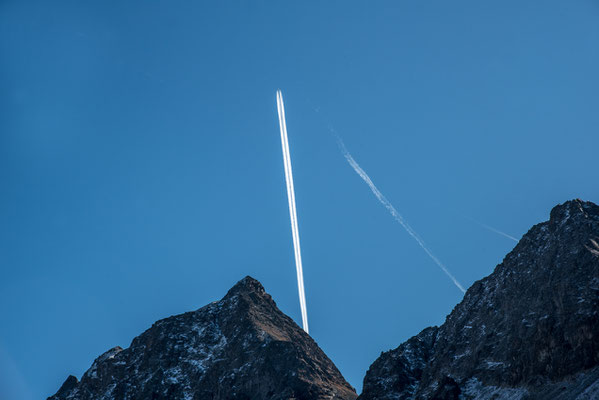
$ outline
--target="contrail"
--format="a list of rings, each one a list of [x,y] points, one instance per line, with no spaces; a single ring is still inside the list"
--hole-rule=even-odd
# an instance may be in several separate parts
[[[463,293],[465,293],[465,289],[450,272],[447,268],[431,251],[424,242],[402,216],[377,188],[366,173],[353,158],[346,148],[340,137],[332,130],[337,138],[338,144],[344,156],[350,165],[360,177],[364,180],[378,200],[384,205],[394,218],[408,233],[419,245],[426,253],[441,269]]]
[[[463,216],[466,218],[486,229],[496,233],[512,240],[516,242],[520,241],[516,238],[508,234],[490,226],[485,224],[470,217],[466,216]]]
[[[309,333],[307,311],[305,296],[299,234],[296,209],[294,188],[288,140],[283,100],[281,91],[277,89],[277,105],[280,129],[286,181],[290,216],[295,257],[299,296],[303,326],[304,332]]]

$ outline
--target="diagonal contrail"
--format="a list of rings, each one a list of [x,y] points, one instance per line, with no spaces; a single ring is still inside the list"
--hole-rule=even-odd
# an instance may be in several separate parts
[[[294,188],[288,140],[285,117],[284,105],[281,91],[277,89],[277,105],[280,129],[287,191],[292,232],[296,265],[297,278],[303,328],[309,334],[307,311],[305,296],[299,234],[296,209]]]
[[[394,218],[420,246],[426,253],[441,269],[463,293],[465,293],[465,289],[450,272],[447,268],[431,251],[424,242],[402,216],[377,188],[366,173],[353,158],[346,148],[340,137],[333,131],[337,139],[339,147],[347,161],[357,174],[363,179],[380,202],[384,205]]]
[[[476,220],[473,218],[467,216],[463,216],[466,218],[486,229],[510,239],[516,242],[520,241],[516,238],[508,234],[490,226],[481,222]]]

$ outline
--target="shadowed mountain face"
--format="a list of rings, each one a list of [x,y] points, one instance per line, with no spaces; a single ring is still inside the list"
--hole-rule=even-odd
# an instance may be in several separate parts
[[[549,221],[533,226],[491,275],[473,284],[442,326],[427,328],[395,349],[382,354],[371,366],[366,375],[361,400],[419,399],[478,400],[573,399],[582,400],[599,399],[599,206],[575,199],[553,208]],[[246,277],[234,286],[223,299],[198,310],[160,320],[135,339],[127,350],[116,347],[101,355],[79,381],[71,375],[51,400],[140,399],[356,399],[356,394],[334,365],[310,337],[276,307],[275,303],[256,280]]]
[[[222,300],[210,304],[198,310],[167,318],[154,323],[152,327],[133,340],[129,349],[116,347],[99,356],[79,382],[74,376],[68,378],[51,400],[82,399],[183,399],[187,400],[214,399],[355,399],[357,395],[330,360],[312,339],[287,316],[281,312],[259,282],[247,276],[235,285]]]
[[[599,399],[599,205],[574,199],[556,207],[551,212],[549,221],[533,226],[489,277],[474,283],[440,327],[428,328],[395,349],[382,354],[372,365],[366,374],[361,400],[384,399]]]

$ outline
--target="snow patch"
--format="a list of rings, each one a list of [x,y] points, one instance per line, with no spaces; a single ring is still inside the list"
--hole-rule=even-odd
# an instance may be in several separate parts
[[[463,388],[463,392],[460,396],[460,400],[523,400],[528,395],[528,391],[526,389],[518,388],[507,388],[495,386],[485,386],[476,378],[472,378],[467,380]]]

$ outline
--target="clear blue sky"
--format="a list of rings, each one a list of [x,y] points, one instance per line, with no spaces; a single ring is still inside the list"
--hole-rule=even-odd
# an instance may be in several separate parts
[[[358,390],[366,370],[380,352],[396,346],[425,327],[441,322],[463,295],[392,218],[343,159],[328,128],[329,124],[342,136],[350,152],[389,199],[465,287],[490,273],[515,243],[472,222],[470,217],[520,238],[533,224],[547,219],[551,206],[575,197],[599,202],[598,168],[599,128],[599,1],[359,1],[295,2],[21,1],[4,0],[0,8],[0,398],[40,399],[54,393],[69,373],[80,377],[97,355],[116,345],[125,346],[157,319],[194,309],[222,297],[228,288],[248,273],[262,282],[284,312],[301,322],[274,94],[280,87],[285,97],[304,262],[306,292],[311,334]]]

